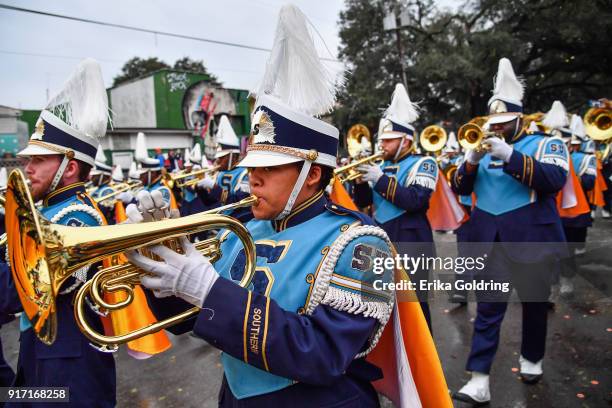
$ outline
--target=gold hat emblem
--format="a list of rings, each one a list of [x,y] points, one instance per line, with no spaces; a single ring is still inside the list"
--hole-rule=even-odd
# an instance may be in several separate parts
[[[262,110],[258,110],[254,115],[252,124],[250,142],[253,143],[275,143],[275,130],[274,125],[271,119],[267,113]]]
[[[39,118],[35,126],[35,128],[34,132],[31,136],[31,140],[43,140],[44,132],[45,129],[43,120]]]

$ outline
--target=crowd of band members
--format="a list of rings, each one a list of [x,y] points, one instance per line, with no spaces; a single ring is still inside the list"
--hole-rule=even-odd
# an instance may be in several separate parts
[[[332,225],[353,222],[378,225],[394,243],[408,243],[417,255],[435,256],[434,235],[427,216],[430,200],[446,165],[457,165],[456,171],[448,181],[470,218],[456,231],[458,243],[479,243],[475,246],[459,247],[459,253],[486,252],[489,256],[485,278],[513,284],[522,302],[523,314],[519,372],[525,383],[537,383],[543,375],[542,361],[545,353],[548,304],[551,285],[558,277],[572,278],[577,270],[573,256],[581,247],[567,249],[566,242],[585,244],[587,228],[592,225],[591,213],[561,220],[555,199],[566,183],[571,159],[585,193],[593,189],[598,170],[594,147],[585,132],[563,121],[547,128],[561,132],[560,137],[527,126],[523,119],[522,92],[502,82],[516,80],[509,61],[501,60],[494,96],[489,101],[488,129],[500,136],[486,140],[487,150],[462,150],[457,146],[448,146],[440,167],[434,155],[420,153],[414,123],[419,115],[404,86],[399,83],[378,128],[378,140],[385,159],[383,165],[365,164],[359,167],[362,177],[348,187],[356,205],[369,212],[369,216],[337,207],[316,183],[329,180],[331,164],[310,160],[320,169],[311,187],[311,197],[288,211],[286,221],[271,221],[271,236],[307,240],[305,233],[323,234]],[[369,349],[369,341],[383,318],[353,316],[321,303],[318,315],[305,317],[299,302],[291,302],[278,293],[271,303],[264,279],[262,292],[254,295],[227,282],[229,278],[199,293],[197,306],[208,305],[217,311],[223,302],[230,317],[252,313],[250,304],[262,306],[270,316],[270,339],[278,349],[273,362],[255,352],[245,352],[244,361],[236,359],[243,342],[226,335],[244,322],[230,319],[217,326],[195,321],[187,328],[227,352],[223,389],[227,406],[243,398],[261,398],[260,402],[292,400],[309,392],[322,403],[334,400],[329,387],[316,388],[312,385],[340,384],[335,391],[347,398],[353,389],[363,401],[374,404],[375,395],[368,382],[377,378],[377,371],[356,355]],[[31,158],[25,170],[32,182],[32,193],[43,215],[55,223],[83,227],[125,222],[125,208],[131,204],[143,205],[142,198],[161,197],[165,206],[186,216],[240,201],[262,182],[248,179],[270,177],[265,162],[242,163],[239,141],[226,117],[219,122],[219,148],[212,164],[198,157],[185,155],[182,172],[188,173],[207,168],[211,172],[185,177],[183,181],[198,180],[185,187],[171,181],[175,164],[148,155],[145,135],[138,135],[136,158],[139,164],[129,171],[127,179],[140,182],[139,187],[96,202],[126,180],[96,154],[92,141],[76,160],[63,159],[54,151],[49,154],[34,148],[22,154]],[[11,383],[26,386],[68,386],[75,401],[93,406],[111,406],[116,404],[114,358],[91,347],[74,322],[71,302],[73,289],[90,277],[91,270],[73,277],[58,297],[58,338],[51,347],[38,342],[24,313],[20,318],[21,335],[17,378],[12,382],[10,367],[0,363],[0,375],[4,385]],[[473,373],[470,381],[455,394],[456,398],[476,404],[490,401],[489,374],[499,342],[501,324],[507,308],[508,293],[476,292],[477,312],[467,370]],[[1,324],[10,320],[10,316],[21,311],[6,262],[1,262]],[[305,320],[335,332],[344,346],[339,347],[314,328],[306,329],[310,343],[305,344],[281,332],[296,333]],[[62,183],[43,187],[36,183],[49,166],[60,163]],[[431,318],[426,291],[417,290],[417,296],[431,330]],[[248,208],[227,213],[246,223],[255,216]],[[174,289],[179,309],[192,301],[189,293]],[[431,272],[423,267],[411,276],[414,281],[429,281]],[[610,159],[603,157],[601,169],[609,186]],[[45,132],[56,125],[53,118],[42,116]],[[240,375],[250,378],[259,388],[253,389],[239,380]],[[604,215],[610,216],[610,189],[607,190]],[[287,313],[277,302],[285,300],[296,310]],[[161,315],[173,306],[151,297],[151,303],[162,302]],[[259,378],[251,366],[274,373]],[[355,332],[343,333],[338,322],[346,322]],[[526,250],[529,243],[552,243],[556,244]],[[290,378],[300,378],[303,383],[289,388]],[[259,109],[273,118],[273,109],[266,105]],[[455,300],[465,303],[464,293],[454,293]],[[236,304],[227,304],[226,297],[236,298]],[[296,165],[291,171],[299,173],[305,168]],[[307,224],[316,219],[318,231]],[[335,352],[341,352],[327,363],[323,362]],[[305,345],[317,348],[310,356]],[[94,310],[89,310],[91,321],[96,321]],[[297,162],[289,158],[278,166]],[[86,187],[87,177],[92,184],[89,194]],[[351,275],[351,271],[337,270],[338,274]],[[336,236],[331,237],[320,245],[332,243]],[[248,224],[261,226],[261,220]]]

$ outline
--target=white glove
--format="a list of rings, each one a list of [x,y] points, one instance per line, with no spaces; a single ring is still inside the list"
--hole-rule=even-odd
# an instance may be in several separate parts
[[[203,303],[219,275],[207,259],[186,238],[182,238],[182,245],[186,255],[179,254],[164,246],[160,245],[150,248],[150,251],[161,258],[163,262],[155,261],[136,252],[132,251],[126,253],[128,260],[141,269],[151,274],[151,276],[142,276],[141,281],[142,285],[152,290],[156,297],[165,297],[173,295],[179,297],[197,307],[202,307]]]
[[[482,158],[486,153],[486,151],[477,151],[472,149],[468,149],[465,154],[465,161],[473,165],[477,165]]]
[[[507,163],[509,162],[513,151],[513,147],[509,145],[506,141],[500,138],[496,137],[488,138],[484,143],[488,148],[489,153],[493,156]]]
[[[151,193],[145,190],[138,191],[137,197],[138,205],[130,204],[126,209],[126,214],[128,218],[127,222],[132,223],[155,221],[171,218],[177,218],[181,215],[178,210],[169,210],[167,205],[163,198],[162,194],[158,191],[154,191]]]
[[[371,182],[375,185],[383,174],[382,170],[379,166],[375,165],[365,164],[359,165],[357,169],[362,175],[361,179],[366,182]]]
[[[117,199],[123,202],[123,204],[129,204],[133,201],[134,197],[134,195],[129,191],[125,191],[119,194],[118,193]]]
[[[204,189],[211,189],[215,184],[215,180],[209,177],[205,177],[197,183],[197,186]]]

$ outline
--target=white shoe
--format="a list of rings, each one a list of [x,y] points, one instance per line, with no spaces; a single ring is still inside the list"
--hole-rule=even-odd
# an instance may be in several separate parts
[[[530,361],[526,359],[521,355],[519,359],[520,367],[520,375],[523,382],[529,384],[534,384],[538,382],[542,378],[543,374],[542,363],[542,359],[535,363]]]
[[[472,378],[457,392],[453,396],[453,398],[477,406],[485,405],[489,403],[491,399],[489,385],[489,375],[487,374],[476,372],[472,372]]]
[[[594,219],[596,218],[596,212],[597,211],[593,210],[591,212],[591,218]]]
[[[584,247],[582,248],[577,248],[574,250],[574,254],[577,256],[584,255],[586,252],[586,248]]]
[[[602,209],[602,218],[607,219],[609,219],[611,217],[611,213],[608,211],[604,209]]]
[[[571,278],[561,276],[560,279],[560,287],[559,292],[561,296],[567,296],[572,294],[574,290],[574,287],[573,282]]]

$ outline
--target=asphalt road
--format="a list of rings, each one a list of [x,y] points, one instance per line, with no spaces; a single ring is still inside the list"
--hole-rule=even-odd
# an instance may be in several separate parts
[[[521,304],[510,303],[502,329],[502,340],[491,374],[492,407],[599,407],[612,406],[612,221],[598,219],[589,233],[588,252],[580,260],[580,271],[576,281],[576,292],[573,300],[556,299],[556,308],[550,312],[547,351],[544,363],[544,378],[538,385],[526,386],[518,379],[521,321]],[[219,352],[203,341],[189,335],[171,337],[174,345],[168,352],[147,360],[134,360],[123,349],[115,354],[117,363],[118,405],[124,407],[215,407],[222,372],[219,360]],[[458,390],[469,377],[464,368],[470,345],[475,308],[473,302],[464,308],[449,304],[443,292],[434,295],[431,303],[435,340],[450,390]],[[3,327],[1,334],[7,361],[14,367],[16,363],[18,346],[18,325],[14,322]],[[436,234],[436,241],[446,248],[455,240],[454,235]],[[389,402],[383,402],[383,406],[390,406]]]

